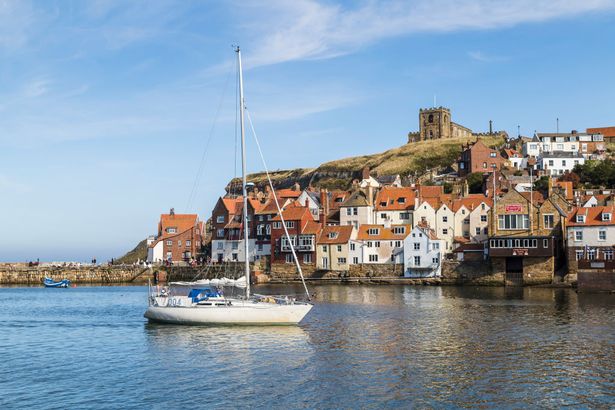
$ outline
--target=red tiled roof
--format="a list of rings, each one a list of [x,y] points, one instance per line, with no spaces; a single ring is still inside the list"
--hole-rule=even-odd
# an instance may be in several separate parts
[[[420,185],[418,188],[419,195],[422,199],[429,198],[437,198],[444,194],[443,187],[444,186],[426,186]]]
[[[481,194],[472,194],[465,197],[459,198],[452,201],[450,207],[455,213],[463,206],[467,209],[471,211],[480,206],[480,204],[484,202],[487,206],[492,207],[493,200]]]
[[[605,137],[615,137],[615,126],[612,126],[608,127],[586,128],[586,132],[590,134],[594,134],[598,133],[603,135]]]
[[[160,235],[159,239],[163,239],[167,237],[174,236],[178,234],[186,231],[193,228],[197,225],[198,219],[198,214],[161,214],[159,226]],[[176,228],[176,233],[167,233],[166,230],[168,228]]]
[[[580,207],[574,208],[572,210],[568,215],[568,226],[596,226],[615,225],[614,217],[615,211],[615,206],[599,206],[587,208]],[[576,215],[585,215],[585,223],[576,222]],[[609,212],[611,216],[609,221],[602,221],[602,215]]]
[[[389,228],[387,228],[383,225],[364,224],[359,226],[359,230],[357,235],[357,239],[362,240],[403,240],[410,233],[411,229],[411,225],[393,225]],[[403,234],[394,234],[392,230],[396,227],[405,227],[405,230]],[[369,235],[368,232],[369,229],[379,229],[378,235]]]
[[[353,229],[352,225],[340,225],[336,226],[326,226],[323,228],[317,241],[318,244],[341,244],[348,243],[351,237]],[[330,238],[331,234],[337,234],[337,236]]]
[[[531,197],[534,206],[538,205],[543,203],[546,199],[543,194],[539,191],[532,191],[530,196],[530,192],[520,192],[521,197],[522,196],[529,202]]]
[[[555,181],[553,186],[558,186],[564,189],[565,191],[565,198],[568,200],[574,200],[573,185],[572,181]]]
[[[313,220],[308,220],[307,224],[306,224],[301,233],[304,234],[311,234],[318,235],[321,230],[322,226],[317,222]]]
[[[232,198],[224,197],[226,198],[221,198],[223,203],[225,207],[229,213],[236,213],[237,207],[241,207],[242,206],[243,198],[241,197]]]
[[[377,211],[394,210],[406,210],[414,208],[415,192],[412,188],[404,187],[398,187],[386,186],[379,191],[376,197],[375,208]]]
[[[350,192],[346,191],[330,191],[329,206],[330,211],[337,210],[346,199],[350,196]],[[337,199],[342,199],[338,203]]]
[[[307,207],[297,206],[290,206],[282,210],[282,215],[285,221],[299,220],[303,219],[305,213],[308,213],[312,219],[311,213]],[[272,221],[280,221],[281,219],[279,214],[272,218]]]
[[[297,198],[301,195],[301,191],[297,191],[292,189],[279,189],[275,191],[275,192],[278,197],[285,198]]]

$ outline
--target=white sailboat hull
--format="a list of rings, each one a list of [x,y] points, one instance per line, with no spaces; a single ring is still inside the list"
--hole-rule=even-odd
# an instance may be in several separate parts
[[[235,301],[229,306],[198,306],[185,307],[163,306],[150,305],[143,316],[151,321],[174,324],[189,325],[297,325],[313,307],[309,304],[280,304],[247,302],[243,301]]]

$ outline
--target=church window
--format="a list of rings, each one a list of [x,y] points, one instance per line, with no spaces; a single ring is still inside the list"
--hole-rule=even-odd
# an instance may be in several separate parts
[[[433,114],[429,114],[428,118],[428,122],[431,123],[433,123],[433,118],[434,120]]]

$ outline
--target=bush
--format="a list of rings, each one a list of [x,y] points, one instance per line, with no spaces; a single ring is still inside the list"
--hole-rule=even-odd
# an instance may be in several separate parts
[[[483,189],[483,174],[480,172],[476,172],[468,175],[466,179],[468,186],[469,193],[482,193]]]

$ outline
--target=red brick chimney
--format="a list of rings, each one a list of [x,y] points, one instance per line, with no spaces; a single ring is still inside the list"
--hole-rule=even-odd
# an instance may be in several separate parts
[[[362,179],[368,179],[370,176],[370,168],[368,166],[364,166],[362,170]]]
[[[323,228],[327,225],[326,224],[327,220],[326,219],[329,212],[328,207],[329,207],[328,200],[328,191],[322,188],[320,190],[320,201],[319,216],[319,220]]]

